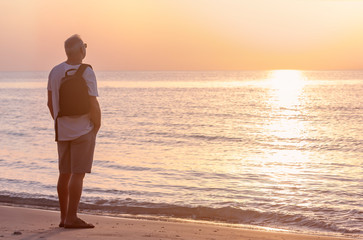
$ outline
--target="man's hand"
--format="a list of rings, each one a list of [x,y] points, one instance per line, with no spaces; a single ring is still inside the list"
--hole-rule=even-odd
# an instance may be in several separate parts
[[[52,101],[52,92],[48,90],[48,98],[47,105],[49,109],[51,115],[54,120],[53,104]]]
[[[101,112],[99,104],[97,98],[94,96],[90,96],[90,119],[94,125],[94,130],[96,134],[97,134],[101,126]]]

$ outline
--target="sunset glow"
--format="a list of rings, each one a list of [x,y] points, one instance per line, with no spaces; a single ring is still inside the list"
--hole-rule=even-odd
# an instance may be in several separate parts
[[[33,0],[0,0],[0,174],[0,208],[1,238],[98,239],[249,239],[321,239],[363,239],[363,191],[363,0]]]
[[[1,1],[0,27],[2,34],[0,38],[0,48],[2,55],[0,62],[0,70],[47,70],[54,64],[64,59],[63,43],[66,38],[75,33],[79,33],[89,45],[86,61],[92,63],[98,70],[230,70],[313,69],[362,69],[363,41],[363,1],[323,0],[271,0],[190,1],[141,0],[137,1],[74,1],[66,0],[61,2],[40,0],[28,1]]]

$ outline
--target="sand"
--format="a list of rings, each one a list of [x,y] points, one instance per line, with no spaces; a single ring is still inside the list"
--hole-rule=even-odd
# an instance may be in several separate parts
[[[331,240],[342,240],[350,238],[337,238],[325,236],[321,236],[297,234],[286,232],[280,232],[256,229],[246,229],[222,225],[187,221],[182,222],[154,220],[136,219],[100,216],[98,215],[80,214],[79,216],[86,221],[92,223],[96,226],[94,229],[66,229],[58,227],[59,219],[59,213],[54,211],[8,206],[0,206],[0,239],[63,239],[75,239],[100,240],[112,239],[135,240],[164,240],[168,239],[183,240],[244,240]]]

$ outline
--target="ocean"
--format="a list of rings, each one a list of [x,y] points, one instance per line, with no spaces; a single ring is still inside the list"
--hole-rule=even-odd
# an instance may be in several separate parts
[[[96,70],[102,116],[102,127],[98,136],[92,174],[86,175],[80,209],[84,211],[107,215],[197,220],[230,224],[237,226],[263,227],[304,232],[363,237],[363,71],[290,71],[182,72],[100,72]],[[58,174],[56,144],[54,140],[53,122],[47,108],[47,72],[0,72],[0,202],[7,204],[22,204],[53,209],[57,207],[56,183]]]

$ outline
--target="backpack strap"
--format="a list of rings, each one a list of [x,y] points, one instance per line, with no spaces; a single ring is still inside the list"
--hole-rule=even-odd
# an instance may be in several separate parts
[[[81,77],[82,77],[83,74],[86,68],[89,67],[92,69],[92,66],[88,64],[81,64],[76,73],[74,74]]]
[[[69,77],[70,76],[69,73],[73,71],[77,71],[77,69],[70,69],[66,71],[65,76],[65,77]],[[73,75],[72,73],[71,75]]]

